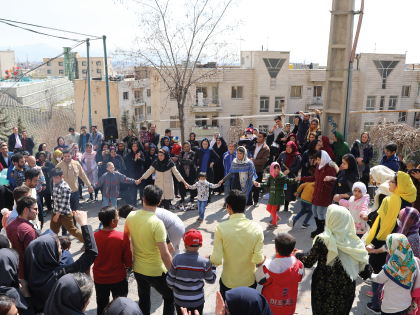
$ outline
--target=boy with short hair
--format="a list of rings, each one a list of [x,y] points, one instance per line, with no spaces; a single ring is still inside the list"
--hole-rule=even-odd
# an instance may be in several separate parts
[[[107,206],[102,208],[98,214],[99,219],[103,225],[102,229],[94,233],[94,235],[98,250],[98,255],[95,260],[93,268],[93,276],[96,290],[97,308],[97,315],[101,314],[108,303],[110,292],[114,298],[119,297],[126,297],[128,294],[128,284],[126,268],[131,267],[133,259],[128,234],[115,230],[118,224],[119,216],[117,209],[111,206]]]
[[[73,218],[73,213],[70,207],[71,188],[69,186],[63,179],[63,171],[60,167],[56,167],[51,171],[51,175],[53,182],[53,194],[54,203],[53,216],[50,222],[50,227],[53,232],[58,235],[61,226],[63,225],[68,232],[73,236],[77,238],[80,242],[84,243],[82,233],[75,225]]]
[[[70,265],[75,262],[74,261],[71,252],[71,240],[69,236],[65,235],[61,236],[58,236],[59,241],[60,241],[62,252],[62,256],[60,262],[60,266],[64,267]]]
[[[212,266],[210,260],[198,254],[199,247],[202,247],[202,236],[200,232],[194,229],[191,229],[184,234],[183,239],[187,253],[179,254],[173,258],[171,266],[166,279],[168,285],[174,292],[174,296],[177,315],[182,315],[181,307],[186,308],[188,312],[194,312],[196,309],[200,315],[203,315],[204,299],[204,281],[210,284],[216,283],[216,273],[212,270]]]
[[[199,216],[197,220],[197,221],[202,222],[203,222],[205,209],[206,208],[209,197],[209,187],[213,189],[220,187],[220,185],[218,184],[214,184],[210,183],[206,180],[207,176],[206,172],[200,172],[198,175],[198,181],[194,184],[192,186],[188,186],[190,190],[191,189],[196,189],[198,190],[197,199],[197,203]]]
[[[148,143],[150,140],[150,135],[149,131],[148,131],[146,126],[142,126],[139,134],[140,140],[140,141],[144,146],[144,143]]]
[[[172,138],[173,144],[171,154],[173,156],[178,157],[181,151],[181,145],[180,147],[179,142],[180,140],[178,136],[176,136]]]
[[[236,157],[236,152],[237,144],[234,142],[230,142],[228,145],[228,150],[223,156],[224,176],[227,176],[230,170],[230,169],[232,162]],[[225,198],[223,208],[227,207],[226,206],[226,198],[228,194],[231,189],[233,182],[233,177],[231,177],[225,182],[224,183],[224,188]]]
[[[262,294],[267,300],[274,315],[294,315],[298,293],[298,286],[305,274],[304,268],[302,262],[296,259],[294,255],[294,251],[296,240],[293,236],[287,233],[280,233],[275,237],[276,258],[272,260],[267,259],[258,269],[255,275],[258,283],[263,285]]]
[[[390,143],[386,145],[385,149],[385,153],[380,163],[380,165],[386,166],[387,167],[395,172],[398,172],[399,168],[399,160],[396,154],[397,149],[397,145],[393,143]]]
[[[407,172],[408,172],[413,169],[416,168],[415,161],[411,160],[407,161],[406,164]]]

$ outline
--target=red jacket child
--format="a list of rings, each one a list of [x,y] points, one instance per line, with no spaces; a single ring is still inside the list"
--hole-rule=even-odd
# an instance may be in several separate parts
[[[180,137],[176,136],[174,138],[173,136],[172,142],[173,140],[173,145],[171,153],[172,155],[179,156],[179,155],[181,151],[181,146],[177,143],[179,143],[179,138]]]

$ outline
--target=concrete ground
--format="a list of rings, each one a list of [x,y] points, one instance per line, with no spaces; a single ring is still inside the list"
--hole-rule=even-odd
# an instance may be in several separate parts
[[[256,222],[262,226],[264,230],[264,254],[271,259],[275,257],[274,239],[276,234],[280,232],[287,232],[293,235],[297,240],[296,248],[306,251],[310,249],[313,241],[310,237],[310,233],[315,227],[315,223],[312,217],[310,221],[311,227],[307,229],[300,229],[304,218],[303,216],[292,230],[288,225],[288,221],[291,216],[299,212],[299,202],[291,203],[289,212],[278,211],[281,220],[278,222],[279,226],[276,230],[266,230],[267,225],[269,224],[271,219],[269,214],[266,210],[267,200],[261,200],[259,207],[247,207],[245,214],[247,218]],[[223,195],[212,197],[212,202],[207,206],[205,214],[205,221],[200,224],[196,221],[198,214],[196,210],[184,212],[178,211],[174,212],[185,222],[186,230],[194,228],[202,232],[203,238],[203,245],[199,252],[203,256],[212,252],[214,231],[217,224],[229,218],[226,210],[222,209],[223,201]],[[300,284],[296,310],[295,314],[301,314],[303,315],[312,314],[311,307],[311,278],[314,268],[305,269],[306,275]],[[361,279],[357,279],[356,295],[351,314],[359,315],[370,314],[365,305],[371,300],[366,296],[366,292],[370,290],[370,286]],[[203,314],[210,315],[214,314],[216,292],[219,288],[218,282],[223,268],[221,266],[217,268],[217,279],[214,285],[205,284],[205,296],[206,300]],[[80,210],[88,211],[88,223],[92,225],[93,229],[97,230],[99,223],[97,215],[101,207],[101,201],[93,202],[86,202],[88,194],[85,188],[84,193],[85,200],[82,200],[80,204]],[[162,314],[163,310],[163,305],[161,296],[152,288],[152,314]],[[128,298],[138,302],[137,286],[133,275],[131,273],[129,281],[129,293]],[[81,255],[81,250],[82,244],[72,237],[72,253],[75,260]],[[94,292],[90,303],[85,313],[91,315],[96,314],[96,297]],[[51,216],[48,211],[44,226],[44,230],[49,228]],[[125,220],[121,217],[117,229],[123,231]],[[118,205],[121,206],[125,203],[119,199]],[[185,247],[181,241],[181,252]],[[261,292],[261,285],[257,288]]]

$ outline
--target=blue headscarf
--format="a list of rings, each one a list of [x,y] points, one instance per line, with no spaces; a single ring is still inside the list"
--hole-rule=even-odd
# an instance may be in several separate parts
[[[153,158],[151,159],[151,163],[152,163],[156,160],[157,156],[157,147],[153,144],[149,144],[149,149],[148,154],[149,152],[149,157]],[[151,148],[154,148],[155,149],[155,153],[152,155],[150,152]]]
[[[208,139],[207,138],[203,138],[200,144],[200,150],[204,153],[201,164],[200,168],[200,172],[207,172],[208,163],[210,156],[210,143]],[[207,149],[203,149],[202,145],[203,141],[207,141],[208,142],[208,146]]]
[[[257,176],[254,164],[247,156],[247,151],[245,147],[241,146],[237,148],[237,152],[241,152],[245,155],[242,160],[239,160],[237,156],[232,162],[229,172],[236,174],[235,176],[239,176],[239,179],[242,192],[244,192],[248,200],[254,182],[257,178]]]

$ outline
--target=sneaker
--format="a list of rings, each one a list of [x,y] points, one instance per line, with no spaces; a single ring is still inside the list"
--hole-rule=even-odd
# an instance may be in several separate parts
[[[306,229],[306,228],[310,227],[310,224],[303,223],[301,227],[302,229]]]
[[[258,207],[259,205],[258,201],[257,203],[254,204],[254,207]]]
[[[289,219],[289,227],[293,228],[296,222],[295,220],[291,219]]]
[[[366,295],[371,298],[373,297],[373,292],[372,291],[368,291],[367,293],[366,291]]]
[[[203,222],[205,220],[199,217],[197,220],[199,222]]]
[[[279,226],[271,224],[270,224],[267,226],[267,230],[275,229]]]
[[[377,309],[373,308],[372,303],[368,303],[367,306],[367,307],[372,313],[380,315],[381,313],[381,309],[379,308]]]

